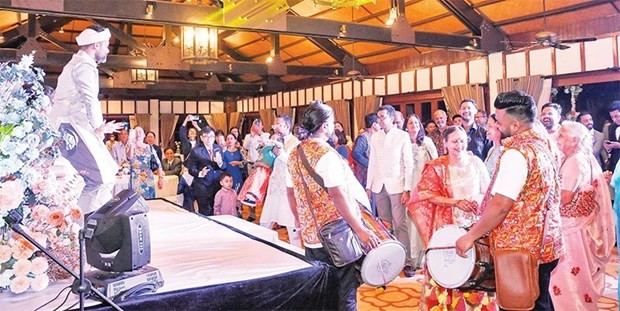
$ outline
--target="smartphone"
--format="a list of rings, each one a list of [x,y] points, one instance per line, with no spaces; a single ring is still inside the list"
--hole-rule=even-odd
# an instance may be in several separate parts
[[[200,119],[200,117],[196,115],[192,115],[190,119],[193,121],[199,121]]]

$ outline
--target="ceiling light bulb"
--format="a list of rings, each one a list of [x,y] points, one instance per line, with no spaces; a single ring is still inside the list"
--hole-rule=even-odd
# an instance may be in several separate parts
[[[274,57],[271,56],[267,57],[266,62],[266,63],[270,63],[273,62],[273,58]]]
[[[61,27],[59,31],[57,32],[61,33],[64,33],[64,27]]]
[[[398,16],[398,14],[396,8],[392,7],[390,10],[388,19],[387,20],[385,23],[385,25],[389,26],[393,25],[396,20]]]

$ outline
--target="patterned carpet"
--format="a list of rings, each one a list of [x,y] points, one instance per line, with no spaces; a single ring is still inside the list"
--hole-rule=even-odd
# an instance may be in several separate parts
[[[399,277],[389,284],[385,289],[371,287],[363,284],[358,290],[358,311],[370,311],[383,310],[387,311],[400,310],[418,310],[423,278],[422,274],[418,272],[414,277],[410,278]],[[611,260],[606,267],[606,280],[604,295],[598,300],[598,309],[606,311],[615,311],[619,310],[619,306],[617,298],[618,289],[617,286],[617,281],[619,262],[617,249],[615,249]]]
[[[362,285],[358,290],[358,311],[372,311],[417,310],[419,306],[423,281],[423,275],[419,270],[413,278],[405,278],[403,274],[387,285],[385,289],[372,287],[367,285]],[[604,311],[619,311],[617,279],[619,266],[619,258],[617,248],[615,248],[613,252],[612,258],[606,267],[605,289],[603,295],[598,302],[598,309]],[[288,242],[288,237],[286,229],[276,227],[280,239],[284,241]],[[249,211],[245,210],[243,214],[244,219],[248,218]],[[260,215],[260,206],[257,213]]]

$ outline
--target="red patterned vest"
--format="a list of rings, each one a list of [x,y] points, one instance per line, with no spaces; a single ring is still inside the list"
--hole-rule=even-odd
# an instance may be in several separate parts
[[[504,149],[497,163],[496,173],[503,155],[508,149],[513,149],[521,153],[527,161],[528,173],[524,187],[518,196],[512,208],[501,224],[492,231],[491,242],[495,249],[513,249],[520,248],[529,249],[533,255],[538,256],[541,263],[547,263],[559,258],[564,251],[561,233],[559,174],[557,159],[548,140],[532,130],[527,130],[504,140]],[[496,175],[494,175],[482,208],[484,209],[488,203]]]
[[[309,207],[314,209],[319,227],[331,221],[341,218],[330,196],[312,177],[305,168],[299,157],[297,148],[293,148],[290,154],[287,165],[294,184],[294,191],[298,214],[302,232],[302,238],[305,244],[320,244],[318,237],[318,233],[311,213]],[[331,147],[325,143],[320,142],[312,139],[307,139],[299,144],[304,152],[312,168],[316,167],[317,162],[328,152],[330,152]],[[311,201],[309,203],[306,195],[302,179],[304,180],[307,185]]]

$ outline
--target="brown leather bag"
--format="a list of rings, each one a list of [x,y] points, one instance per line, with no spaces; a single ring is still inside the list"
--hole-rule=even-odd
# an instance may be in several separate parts
[[[496,250],[494,254],[494,258],[496,289],[496,301],[499,307],[506,310],[532,310],[539,295],[538,272],[538,262],[528,250]]]

